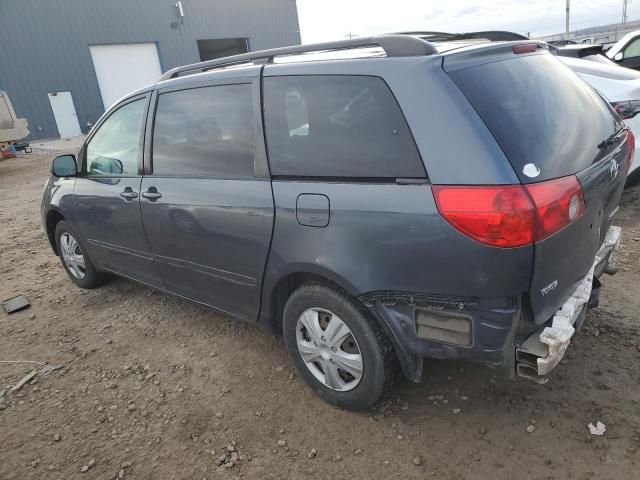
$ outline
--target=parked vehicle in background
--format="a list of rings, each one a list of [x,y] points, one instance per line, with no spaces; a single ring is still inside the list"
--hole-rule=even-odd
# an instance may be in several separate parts
[[[608,64],[596,63],[583,59],[560,57],[561,62],[565,64],[604,96],[636,135],[640,135],[640,84],[640,72],[619,66],[615,64]],[[640,181],[640,154],[636,151],[628,174],[626,186],[634,185]]]
[[[640,30],[636,30],[625,35],[605,52],[607,56],[621,66],[634,69],[640,69]]]
[[[556,52],[558,56],[577,58],[610,65],[617,65],[605,55],[601,45],[569,45],[567,46],[563,46],[557,47]]]
[[[72,281],[82,288],[95,288],[112,272],[281,333],[294,364],[312,389],[332,404],[359,410],[373,405],[392,380],[396,362],[411,381],[422,379],[424,357],[473,361],[542,383],[555,368],[585,317],[588,306],[597,306],[601,277],[621,234],[612,224],[634,149],[633,135],[605,100],[548,52],[547,44],[523,40],[492,43],[453,41],[429,42],[412,35],[391,35],[255,52],[186,66],[167,72],[157,84],[133,93],[111,108],[95,126],[78,155],[57,156],[42,199],[42,221],[51,244]],[[340,54],[339,59],[312,60],[313,53]]]
[[[576,45],[578,43],[572,40],[554,40],[556,41],[551,41],[547,42],[549,45],[558,46]]]
[[[26,118],[18,118],[14,110],[11,102],[6,92],[0,90],[0,154],[5,151],[11,148],[15,148],[16,144],[23,150],[29,143],[17,143],[29,135],[28,124]]]

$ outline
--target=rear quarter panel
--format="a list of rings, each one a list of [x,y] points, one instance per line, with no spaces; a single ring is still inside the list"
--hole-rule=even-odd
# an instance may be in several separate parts
[[[275,228],[267,270],[265,291],[269,292],[278,280],[291,273],[306,272],[324,275],[355,295],[379,291],[409,292],[480,297],[518,295],[528,289],[532,258],[532,247],[500,249],[483,245],[461,234],[446,222],[439,214],[429,185],[414,185],[273,181],[276,212]],[[300,226],[296,217],[296,200],[301,193],[325,194],[330,200],[330,218],[327,227]]]

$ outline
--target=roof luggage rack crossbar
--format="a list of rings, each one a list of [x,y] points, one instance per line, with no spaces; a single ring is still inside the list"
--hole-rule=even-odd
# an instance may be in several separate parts
[[[188,74],[250,62],[259,63],[272,63],[274,57],[307,53],[344,50],[368,47],[379,47],[383,49],[387,57],[426,56],[437,53],[436,48],[430,43],[414,36],[402,35],[380,35],[346,40],[295,46],[277,48],[240,54],[178,67],[168,71],[161,76],[160,81],[177,77],[183,74]]]

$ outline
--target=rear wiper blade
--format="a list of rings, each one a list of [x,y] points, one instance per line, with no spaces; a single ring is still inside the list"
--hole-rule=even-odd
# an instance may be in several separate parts
[[[614,144],[616,139],[620,133],[621,130],[618,130],[605,139],[597,145],[598,150],[599,149],[603,149],[608,147]]]

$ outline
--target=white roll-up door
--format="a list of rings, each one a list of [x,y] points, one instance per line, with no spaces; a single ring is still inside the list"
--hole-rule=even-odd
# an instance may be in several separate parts
[[[162,74],[156,44],[152,43],[138,43],[134,44],[98,45],[89,46],[105,110],[125,95],[135,90],[156,82]]]

